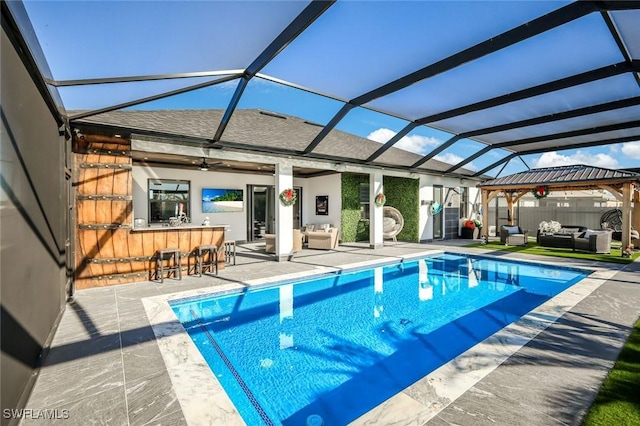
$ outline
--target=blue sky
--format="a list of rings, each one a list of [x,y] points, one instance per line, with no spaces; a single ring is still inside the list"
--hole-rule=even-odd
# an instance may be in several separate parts
[[[437,2],[438,13],[433,13],[434,2],[338,1],[262,70],[264,74],[335,96],[335,100],[254,77],[242,97],[238,108],[258,108],[296,116],[325,125],[346,100],[566,4],[552,1],[460,2]],[[100,1],[24,2],[53,75],[57,80],[204,71],[239,71],[249,64],[307,3],[302,1],[228,1],[106,2]],[[370,103],[377,109],[399,112],[412,119],[482,99],[576,73],[580,58],[587,58],[590,69],[620,61],[620,55],[612,39],[601,36],[609,30],[596,13],[457,69]],[[95,109],[210,80],[216,77],[64,88],[60,89],[67,109]],[[640,166],[640,141],[576,150],[559,151],[524,157],[531,168],[581,163],[616,169]],[[364,108],[354,108],[336,128],[383,143],[405,126],[407,121]],[[141,109],[158,108],[226,108],[237,83],[233,81],[136,107]],[[395,146],[425,155],[453,135],[420,125]],[[463,139],[435,158],[453,164],[483,148],[482,143]],[[478,171],[508,153],[496,149],[466,166]],[[520,160],[512,160],[502,173],[513,173],[525,169]],[[544,64],[544,68],[523,66],[521,53],[537,56],[526,62]],[[605,90],[597,92],[607,102]]]
[[[326,124],[341,107],[342,103],[334,100],[316,96],[304,91],[257,78],[251,81],[238,106],[240,108],[256,108],[300,117],[321,124]],[[633,142],[576,150],[556,151],[523,157],[529,166],[534,168],[576,164],[585,164],[614,169],[629,167],[640,167],[640,142]],[[405,126],[408,122],[391,116],[363,108],[355,108],[338,124],[337,129],[384,143]],[[226,107],[237,83],[233,81],[143,105],[135,107],[142,109],[184,108],[189,109]],[[420,126],[399,141],[395,146],[420,154],[425,154],[450,138],[452,134],[424,126]],[[453,165],[485,146],[481,143],[466,139],[458,142],[436,158]],[[479,170],[507,155],[506,151],[497,149],[472,162],[470,169]],[[513,159],[501,174],[515,173],[524,170],[524,164],[518,159]]]

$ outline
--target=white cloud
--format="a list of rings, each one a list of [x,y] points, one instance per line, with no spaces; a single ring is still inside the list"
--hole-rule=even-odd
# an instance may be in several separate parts
[[[571,155],[563,155],[559,154],[556,151],[544,153],[537,159],[532,161],[535,168],[562,166],[577,164],[582,164],[613,169],[618,168],[618,160],[605,153],[590,154],[582,151],[578,151]],[[640,146],[637,149],[638,154],[640,154]]]
[[[621,149],[623,154],[628,157],[632,159],[640,159],[640,141],[635,141],[637,142],[631,142],[622,144],[622,148]]]
[[[384,128],[380,128],[370,133],[366,138],[377,142],[384,143],[387,141],[397,133],[389,129]]]
[[[448,164],[454,165],[464,160],[465,159],[461,157],[452,153],[445,153],[434,156],[434,159]],[[477,167],[471,162],[464,165],[463,168],[470,170],[477,170]]]
[[[394,147],[415,153],[423,155],[427,153],[436,146],[440,145],[442,141],[436,138],[417,135],[403,136],[394,146]],[[398,133],[392,130],[384,128],[380,128],[370,133],[367,138],[376,142],[385,143]]]
[[[210,86],[206,87],[203,91],[214,92],[233,93],[236,89],[238,85],[238,80],[230,80]]]
[[[443,143],[440,139],[418,135],[412,135],[410,136],[405,136],[396,143],[394,147],[418,154],[423,155],[427,154],[434,148]],[[370,133],[367,138],[376,142],[385,143],[397,134],[392,130],[384,128],[380,128]],[[453,165],[460,162],[464,159],[452,153],[447,153],[434,156],[434,159]],[[478,170],[472,162],[465,165],[464,168],[470,170]]]

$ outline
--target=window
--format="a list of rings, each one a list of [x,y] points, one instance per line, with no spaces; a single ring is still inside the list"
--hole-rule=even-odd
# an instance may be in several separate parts
[[[148,183],[149,199],[149,214],[148,223],[168,223],[171,217],[178,217],[185,215],[188,219],[190,216],[190,182],[182,180],[169,180],[149,179]]]
[[[370,187],[368,183],[360,183],[360,200],[361,220],[370,220],[370,196],[369,191]]]
[[[433,239],[444,239],[443,228],[444,221],[443,218],[444,214],[442,211],[441,213],[433,215]],[[435,185],[433,187],[433,201],[438,203],[442,205],[443,201],[444,190],[443,186]]]

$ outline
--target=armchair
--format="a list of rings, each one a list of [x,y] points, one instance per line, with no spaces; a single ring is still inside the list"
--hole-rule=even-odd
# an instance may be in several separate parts
[[[292,252],[296,253],[302,250],[302,232],[298,229],[293,229],[293,243]],[[276,251],[275,238],[275,234],[265,234],[265,253],[275,253]]]
[[[327,231],[314,231],[306,233],[308,244],[308,249],[319,249],[330,250],[336,248],[338,244],[339,230],[338,228],[331,228]]]
[[[523,230],[518,226],[511,226],[501,225],[500,230],[500,240],[502,244],[509,245],[527,245],[528,241],[528,230]]]
[[[588,251],[594,253],[610,253],[611,249],[612,232],[607,230],[599,231],[592,231],[588,230],[578,237],[574,237],[573,246],[573,251],[577,250]]]

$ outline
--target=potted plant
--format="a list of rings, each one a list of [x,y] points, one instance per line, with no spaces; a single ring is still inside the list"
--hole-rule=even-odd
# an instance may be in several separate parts
[[[461,237],[464,239],[473,239],[474,237],[474,233],[476,229],[476,225],[474,221],[469,219],[463,222],[463,226],[461,230]]]
[[[476,218],[477,219],[473,219],[474,225],[475,223],[474,239],[476,239],[480,238],[481,234],[482,226],[482,222],[481,220]]]

